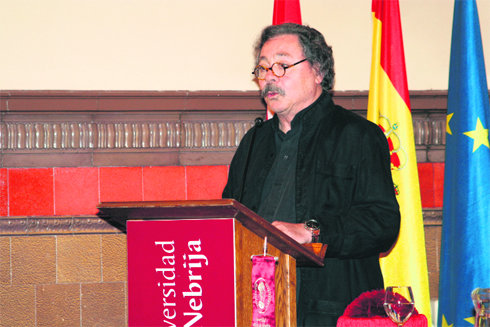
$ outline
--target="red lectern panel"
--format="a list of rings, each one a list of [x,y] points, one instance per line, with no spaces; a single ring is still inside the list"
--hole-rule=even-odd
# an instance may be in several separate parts
[[[276,326],[296,327],[296,263],[308,266],[322,266],[327,245],[322,245],[318,256],[313,247],[309,248],[299,244],[252,211],[233,199],[201,201],[125,202],[100,204],[99,216],[123,231],[127,231],[128,247],[128,326],[251,326],[252,318],[251,256],[263,253],[265,236],[268,244],[267,253],[278,258],[275,275],[276,303]]]
[[[237,326],[236,321],[234,233],[234,219],[212,219],[131,221],[127,221],[128,263],[128,326]]]

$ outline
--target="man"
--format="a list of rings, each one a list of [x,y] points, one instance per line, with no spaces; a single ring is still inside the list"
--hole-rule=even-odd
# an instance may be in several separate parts
[[[235,198],[271,222],[276,227],[301,244],[316,241],[328,244],[324,268],[302,268],[298,270],[298,326],[334,326],[347,305],[364,291],[384,288],[378,257],[380,253],[389,250],[394,243],[399,231],[400,217],[391,176],[389,152],[386,138],[380,128],[365,119],[334,104],[329,93],[332,89],[334,75],[332,51],[318,30],[293,23],[266,27],[256,45],[257,65],[254,71],[267,107],[275,113],[273,118],[252,128],[243,138],[231,163],[228,181],[223,193],[223,198]]]

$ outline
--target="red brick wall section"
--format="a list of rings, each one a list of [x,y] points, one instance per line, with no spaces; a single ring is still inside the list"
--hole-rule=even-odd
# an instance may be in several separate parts
[[[101,202],[122,201],[151,201],[219,199],[227,179],[228,166],[223,165],[215,166],[172,166],[150,167],[99,167],[55,168],[8,168],[0,169],[0,216],[36,216],[93,215],[97,213],[96,205]]]
[[[8,216],[8,177],[7,179],[8,175],[7,169],[1,169],[0,167],[0,217],[3,216]]]
[[[425,208],[441,208],[443,204],[443,191],[444,169],[444,163],[431,163],[418,163],[419,182],[420,186],[422,207]]]
[[[24,216],[93,215],[97,213],[96,205],[101,202],[122,201],[150,201],[218,199],[227,180],[228,165],[217,166],[171,166],[149,167],[99,167],[55,168],[8,168],[0,169],[0,216]],[[424,208],[442,208],[444,163],[418,163],[422,204]]]

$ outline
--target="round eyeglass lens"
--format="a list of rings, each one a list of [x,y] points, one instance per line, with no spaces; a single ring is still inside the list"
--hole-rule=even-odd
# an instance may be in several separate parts
[[[255,74],[257,78],[262,79],[264,79],[267,72],[267,70],[266,68],[262,66],[258,66],[255,70]]]
[[[271,69],[272,69],[272,71],[277,77],[281,77],[284,76],[285,72],[285,70],[282,64],[278,63],[274,63]]]

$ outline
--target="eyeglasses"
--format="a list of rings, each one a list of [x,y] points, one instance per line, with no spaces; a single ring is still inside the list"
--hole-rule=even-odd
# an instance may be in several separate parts
[[[256,76],[256,78],[260,80],[264,80],[266,75],[269,70],[271,70],[274,75],[279,78],[285,75],[287,69],[299,64],[307,60],[307,58],[304,59],[299,61],[295,63],[290,65],[281,63],[277,63],[272,64],[272,66],[268,68],[261,65],[257,65],[252,73]]]

